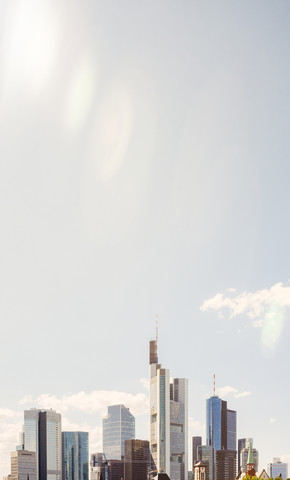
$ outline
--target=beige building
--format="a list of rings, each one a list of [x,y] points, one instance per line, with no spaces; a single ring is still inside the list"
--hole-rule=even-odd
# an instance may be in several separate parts
[[[37,453],[23,450],[18,450],[11,453],[11,480],[36,480],[37,476],[36,455]]]
[[[206,480],[206,470],[207,466],[205,463],[201,462],[197,462],[194,467],[194,479],[197,480]]]

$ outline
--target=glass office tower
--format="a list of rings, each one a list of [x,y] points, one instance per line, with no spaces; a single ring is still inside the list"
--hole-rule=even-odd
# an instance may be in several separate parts
[[[186,378],[175,378],[170,381],[170,374],[169,369],[164,369],[158,364],[157,345],[157,339],[150,341],[149,347],[150,389],[150,448],[155,468],[161,472],[168,474],[171,480],[186,480],[188,473],[188,382]]]
[[[62,432],[62,480],[88,480],[89,476],[89,463],[88,432]]]
[[[25,450],[36,452],[37,473],[36,480],[61,480],[62,471],[61,460],[61,415],[53,410],[44,410],[33,409],[24,411],[24,442]]]
[[[217,396],[213,396],[206,400],[206,444],[213,447],[216,451],[222,448],[222,400]]]
[[[108,406],[108,415],[103,420],[103,452],[107,459],[115,459],[120,460],[124,458],[125,448],[125,440],[129,440],[135,438],[135,418],[124,405]]]
[[[214,448],[214,480],[234,480],[236,473],[236,420],[237,422],[236,411],[230,410],[227,407],[227,402],[222,400],[216,395],[215,395],[206,400],[206,444]]]

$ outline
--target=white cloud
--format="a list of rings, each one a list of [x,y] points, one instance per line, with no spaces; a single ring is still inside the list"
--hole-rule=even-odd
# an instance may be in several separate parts
[[[148,412],[149,408],[149,400],[148,396],[142,393],[133,394],[116,391],[95,390],[90,393],[87,393],[83,391],[73,394],[66,395],[59,397],[49,394],[43,394],[34,399],[30,397],[25,397],[21,400],[20,404],[34,403],[34,406],[47,409],[52,408],[61,413],[66,413],[69,409],[76,410],[91,414],[99,412],[103,415],[105,414],[108,405],[123,404],[130,409],[133,415],[141,415]]]
[[[233,394],[235,398],[240,398],[245,397],[251,395],[251,392],[247,391],[239,392],[240,391],[236,388],[231,386],[225,386],[223,387],[217,388],[216,391],[217,395],[221,396],[222,397],[229,396],[227,395]]]
[[[241,392],[234,395],[236,398],[245,397],[251,395],[251,392],[247,391],[243,391],[245,392]]]
[[[235,388],[230,386],[226,386],[218,388],[216,390],[217,395],[224,397],[230,394],[238,393],[238,389]]]
[[[22,416],[22,412],[20,412],[12,410],[5,408],[0,408],[0,420]]]
[[[188,417],[188,426],[189,430],[192,430],[194,436],[198,433],[202,434],[205,428],[205,425],[200,422],[201,421],[196,420],[192,417]],[[191,437],[191,435],[188,436]]]
[[[261,337],[262,343],[268,350],[275,347],[281,335],[283,328],[285,314],[284,309],[290,306],[290,287],[285,285],[281,281],[268,289],[264,289],[253,292],[244,292],[237,295],[231,296],[221,293],[216,294],[215,296],[203,302],[200,308],[202,312],[213,310],[217,312],[220,318],[226,308],[230,314],[230,318],[241,315],[246,315],[252,322],[253,328],[262,328]]]
[[[84,431],[89,433],[89,445],[91,453],[98,452],[102,451],[102,427],[98,426],[92,427],[92,425],[86,422],[82,423],[74,423],[65,417],[62,417],[62,431]]]
[[[276,422],[276,418],[270,418],[269,422],[271,423],[275,423]]]
[[[19,402],[20,405],[23,405],[33,402],[33,398],[32,395],[25,395]]]
[[[10,473],[10,452],[15,450],[16,444],[18,443],[19,433],[22,427],[23,421],[22,417],[23,413],[18,411],[14,411],[7,409],[0,409],[1,414],[0,419],[0,471],[7,475]]]
[[[229,309],[231,318],[238,315],[245,314],[251,319],[259,318],[264,313],[266,308],[272,304],[276,303],[281,306],[290,306],[290,287],[284,285],[280,282],[267,289],[259,290],[255,292],[244,292],[233,297],[225,296],[224,294],[220,293],[209,299],[203,302],[202,306],[200,307],[201,311],[214,310],[218,311],[225,308]]]

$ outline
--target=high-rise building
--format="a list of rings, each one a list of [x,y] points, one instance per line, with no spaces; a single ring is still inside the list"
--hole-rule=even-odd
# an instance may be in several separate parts
[[[149,442],[150,441],[133,439],[131,440],[125,440],[125,457],[124,461],[125,465],[125,471],[124,480],[148,480],[148,473],[151,469]]]
[[[129,440],[135,438],[135,418],[124,405],[108,406],[108,414],[103,420],[103,451],[107,459],[113,459],[120,460],[124,458],[125,446],[125,440]]]
[[[157,470],[168,474],[171,480],[185,480],[187,476],[188,466],[188,447],[187,443],[188,421],[188,384],[187,379],[178,378],[174,379],[170,383],[170,374],[169,369],[164,369],[158,364],[157,347],[157,340],[150,341],[149,348],[150,380],[150,448],[154,464]]]
[[[123,458],[122,460],[113,459],[108,461],[108,480],[124,480],[124,462]]]
[[[196,437],[192,437],[192,469],[194,472],[194,466],[195,464],[198,460],[198,455],[197,448],[202,445],[202,437],[198,436],[194,436]]]
[[[222,449],[224,450],[215,450],[215,480],[234,480],[236,477],[236,451]]]
[[[285,480],[288,478],[288,464],[280,461],[280,458],[275,457],[277,458],[273,458],[273,462],[268,464],[267,468],[267,472],[270,478],[274,478],[274,479],[280,476]]]
[[[216,395],[215,395],[206,400],[206,442],[208,446],[212,446],[214,450],[214,480],[234,480],[236,473],[236,412],[227,408],[227,402],[222,400]]]
[[[246,437],[248,438],[244,438],[238,439],[238,472],[240,472],[241,466],[242,465],[241,458],[241,451],[245,448],[249,449],[250,441],[253,447],[253,438]],[[258,471],[258,470],[259,469],[255,470]]]
[[[214,450],[212,446],[206,445],[201,445],[197,447],[198,458],[198,462],[203,462],[206,466],[206,479],[209,480],[214,480]]]
[[[19,434],[19,442],[16,446],[16,450],[24,450],[24,426],[23,429]]]
[[[24,411],[24,440],[25,450],[32,452],[36,452],[36,459],[37,471],[36,480],[61,480],[62,473],[61,458],[62,454],[61,449],[61,415],[53,410],[46,410],[33,409]]]
[[[89,462],[88,439],[88,432],[62,432],[62,480],[89,480]]]
[[[11,480],[36,480],[37,476],[36,453],[24,450],[17,450],[11,453],[11,477],[10,475]]]

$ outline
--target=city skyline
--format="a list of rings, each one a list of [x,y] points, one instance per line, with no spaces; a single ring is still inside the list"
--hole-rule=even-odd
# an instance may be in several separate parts
[[[221,399],[218,394],[220,392],[227,396],[230,387],[216,387],[216,375],[214,374],[212,381],[213,395],[205,399],[206,401],[205,415],[206,419],[217,417],[214,421],[215,428],[212,430],[208,427],[203,429],[202,443],[199,449],[205,449],[212,448],[211,443],[215,444],[219,455],[223,454],[222,449],[225,447],[230,450],[234,448],[234,444],[236,445],[237,455],[239,451],[238,448],[242,448],[242,445],[248,446],[249,442],[253,443],[253,438],[241,438],[237,426],[237,412],[227,408],[227,401]],[[39,404],[38,407],[33,406],[29,410],[27,409],[22,412],[24,416],[24,425],[22,421],[22,428],[19,423],[18,428],[19,438],[20,444],[24,439],[24,444],[17,445],[17,435],[15,438],[15,451],[21,451],[21,447],[25,450],[34,449],[36,444],[37,433],[39,428],[44,428],[39,426],[47,422],[46,418],[57,425],[51,429],[49,435],[53,435],[51,438],[63,437],[64,434],[69,435],[73,437],[77,435],[89,435],[92,430],[87,425],[81,429],[84,430],[88,429],[88,433],[82,432],[78,432],[78,424],[68,423],[68,419],[65,420],[64,425],[69,425],[72,431],[68,432],[61,428],[62,421],[61,414],[50,408],[39,407]],[[168,385],[168,393],[170,397],[170,404],[174,394],[179,396],[180,382],[184,382],[188,379],[179,378],[175,379],[169,376],[169,370],[162,369],[161,365],[157,364],[157,372],[160,368],[162,374],[167,375]],[[135,432],[135,421],[134,416],[130,414],[129,407],[122,405],[108,405],[106,402],[107,408],[107,415],[102,418],[102,422],[109,418],[113,411],[112,417],[115,423],[112,425],[115,425],[117,420],[116,415],[120,416],[120,408],[127,412],[133,420],[134,430]],[[148,383],[148,387],[152,374],[152,364],[154,367],[158,360],[158,355],[157,336],[156,339],[149,342],[149,351],[150,371]],[[99,451],[104,451],[103,438],[98,438],[96,443],[96,439],[93,435],[93,441],[89,443],[89,454]],[[61,408],[61,402],[51,395],[51,397],[47,396],[46,398],[38,399],[42,401],[52,401],[52,403],[57,402],[59,408],[64,412],[66,411],[67,407],[65,404]],[[189,431],[188,436],[188,445],[189,451],[192,444],[192,438],[193,436]],[[189,457],[186,452],[188,466],[188,470],[190,470],[192,464],[190,456]],[[32,398],[25,398],[19,403],[24,404],[31,402]],[[127,398],[129,402],[134,400],[134,395],[128,394]],[[148,438],[143,435],[142,441],[149,440],[150,436],[150,432],[147,430]],[[183,383],[181,384],[181,397],[185,396]],[[200,461],[204,454],[200,455],[203,450],[197,450],[200,452],[197,455]],[[125,422],[126,426],[125,431],[133,428],[127,426],[128,418]],[[259,462],[259,473],[264,468]],[[117,445],[118,437],[114,438],[113,443]],[[149,415],[149,409],[147,406],[146,412],[147,418]],[[152,425],[152,413],[148,422]],[[214,453],[215,449],[213,449],[213,464],[212,468],[214,469]],[[60,455],[56,451],[56,463]],[[210,412],[210,407],[215,412],[214,416]],[[219,464],[222,465],[224,459],[219,459]],[[238,466],[238,456],[235,455],[236,463]],[[163,466],[163,470],[167,468],[171,469],[171,467]],[[103,432],[97,425],[98,432]],[[173,425],[176,425],[176,419],[173,420]],[[114,410],[114,409],[118,408],[118,415]],[[139,434],[135,434],[135,438],[137,440]],[[205,457],[209,454],[206,449]],[[76,396],[76,401],[78,401],[80,397]],[[66,401],[69,405],[69,396]],[[125,393],[121,393],[123,399]],[[265,469],[268,468],[269,463],[268,462]],[[140,399],[138,399],[139,403],[139,409],[140,407]],[[287,459],[285,459],[286,464],[288,465]],[[220,414],[220,418],[218,421],[217,419]],[[119,393],[118,392],[114,392],[115,395]],[[147,397],[143,397],[143,401]],[[122,413],[120,417],[124,417]],[[152,461],[154,461],[154,453],[153,457]],[[170,415],[170,423],[171,421],[171,414]],[[184,432],[187,432],[186,427]],[[170,438],[170,443],[173,441]],[[6,476],[7,472],[3,475]],[[214,476],[212,479],[209,480],[214,480]],[[111,392],[105,392],[108,394]],[[149,397],[147,399],[149,403]],[[14,450],[12,449],[10,453]],[[280,461],[280,456],[278,460]]]
[[[102,451],[102,420],[108,405],[124,404],[136,418],[136,438],[149,439],[148,341],[154,336],[154,318],[159,315],[159,356],[174,378],[188,378],[188,437],[205,435],[205,400],[213,395],[213,374],[216,373],[216,392],[238,415],[238,438],[253,438],[261,469],[275,457],[289,463],[288,363],[290,305],[289,220],[290,188],[289,85],[290,3],[286,0],[201,1],[150,0],[143,2],[110,0],[104,1],[0,0],[0,253],[1,331],[0,476],[8,473],[10,458],[23,423],[23,411],[32,407],[52,409],[62,414],[63,431],[89,431],[91,450]]]

